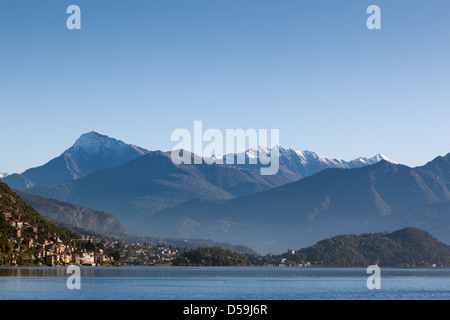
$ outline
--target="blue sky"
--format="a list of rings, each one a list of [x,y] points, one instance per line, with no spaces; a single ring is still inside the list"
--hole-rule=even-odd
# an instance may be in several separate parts
[[[326,157],[346,160],[383,153],[394,160],[412,166],[421,165],[437,156],[449,153],[450,117],[450,4],[449,0],[420,1],[350,0],[346,1],[254,0],[145,0],[121,1],[49,0],[39,1],[3,0],[0,9],[0,109],[2,130],[0,172],[21,172],[30,167],[41,165],[65,150],[83,133],[93,130],[151,150],[171,150],[175,143],[170,141],[171,132],[178,128],[193,129],[194,120],[202,120],[204,128],[280,129],[280,145],[296,149],[308,149]],[[66,29],[66,7],[77,4],[82,12],[82,30]],[[381,7],[382,30],[366,29],[367,7],[373,3]]]

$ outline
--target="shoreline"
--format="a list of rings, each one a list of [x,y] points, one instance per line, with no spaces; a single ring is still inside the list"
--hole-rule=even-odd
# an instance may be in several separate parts
[[[149,268],[162,268],[185,269],[200,269],[205,268],[211,269],[240,268],[244,269],[251,268],[256,268],[301,269],[366,269],[370,266],[309,266],[305,267],[299,266],[260,266],[256,265],[244,266],[181,266],[159,265],[144,265],[140,266],[136,265],[108,266],[85,266],[70,265],[66,266],[0,266],[0,270],[5,269],[64,269],[75,266],[81,268],[88,269],[95,269],[128,268],[130,269],[135,268],[142,268],[140,269]],[[433,269],[431,270],[440,269],[450,269],[450,266],[438,266],[434,267],[430,266],[377,266],[383,269]]]

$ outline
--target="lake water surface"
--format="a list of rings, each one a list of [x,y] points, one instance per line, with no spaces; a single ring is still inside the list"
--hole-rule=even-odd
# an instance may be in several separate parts
[[[69,275],[66,268],[0,268],[0,299],[53,299],[86,300],[90,299],[163,300],[294,300],[317,299],[323,300],[350,299],[380,299],[389,300],[434,299],[450,300],[450,269],[381,268],[381,290],[371,290],[367,289],[367,280],[369,276],[364,268],[331,268],[261,267],[90,267],[81,267],[81,290],[68,290],[67,281]]]

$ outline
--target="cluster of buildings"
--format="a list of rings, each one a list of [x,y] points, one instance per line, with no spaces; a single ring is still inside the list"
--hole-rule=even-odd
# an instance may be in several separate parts
[[[81,236],[77,239],[71,239],[70,242],[63,241],[55,234],[49,234],[44,229],[31,225],[27,218],[14,218],[10,212],[6,211],[0,213],[13,228],[13,235],[8,239],[13,251],[3,258],[3,264],[14,265],[31,265],[54,266],[70,265],[91,266],[116,265],[171,265],[173,260],[180,254],[180,249],[169,246],[135,242],[131,242],[86,236]]]
[[[173,246],[149,244],[150,243],[129,242],[117,240],[110,240],[102,238],[88,238],[96,245],[100,245],[103,247],[116,252],[120,255],[121,263],[128,265],[153,266],[166,265],[172,265],[173,260],[178,257],[182,250],[178,248],[174,248]]]
[[[187,249],[176,248],[170,245],[133,242],[84,235],[80,235],[78,239],[62,240],[55,234],[51,234],[42,228],[33,226],[27,218],[15,217],[8,211],[0,211],[0,217],[3,216],[9,225],[13,227],[13,235],[9,231],[8,241],[12,248],[12,252],[0,254],[0,265],[23,265],[56,266],[74,265],[83,266],[128,265],[137,266],[168,266],[173,265],[175,261]]]
[[[9,242],[12,247],[12,253],[8,254],[8,264],[13,265],[22,264],[45,265],[49,266],[66,265],[71,264],[92,266],[110,264],[115,263],[111,250],[101,248],[97,248],[93,245],[85,245],[90,240],[80,239],[72,239],[70,243],[65,243],[55,234],[46,233],[45,230],[37,228],[29,223],[28,219],[19,217],[15,219],[10,212],[4,211],[0,213],[13,228],[14,232],[12,237],[10,237]]]
[[[19,219],[13,219],[13,217],[11,213],[7,211],[3,211],[2,214],[6,221],[14,228],[14,232],[15,236],[21,238],[22,236],[22,231],[25,230],[31,231],[32,233],[37,234],[38,231],[36,227],[30,225],[27,219],[25,218],[21,219],[19,216]]]
[[[80,243],[78,239],[73,239],[75,245],[65,245],[61,243],[55,243],[50,241],[41,245],[37,248],[38,258],[43,258],[46,266],[71,265],[94,266],[113,265],[115,262],[111,255],[111,251],[107,249],[95,248],[88,249],[76,246],[77,241]]]

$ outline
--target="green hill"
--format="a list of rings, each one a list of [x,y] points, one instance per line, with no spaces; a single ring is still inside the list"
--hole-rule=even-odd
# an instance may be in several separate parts
[[[31,244],[31,240],[34,244],[57,239],[64,243],[68,243],[72,238],[76,238],[77,235],[46,220],[36,211],[30,206],[21,200],[19,196],[15,193],[5,184],[0,182],[0,264],[9,264],[13,261],[23,264],[26,259],[34,254]],[[14,228],[11,224],[14,220],[24,225],[20,228]],[[4,211],[8,217],[8,221],[3,214]]]
[[[174,263],[174,265],[183,266],[247,266],[251,264],[250,258],[246,255],[242,255],[233,251],[225,249],[218,247],[209,247],[205,248],[199,248],[190,250],[185,252],[178,257]]]
[[[440,242],[428,233],[416,228],[407,228],[390,233],[380,233],[356,235],[342,235],[323,240],[310,247],[287,253],[282,256],[288,260],[298,263],[304,263],[309,262],[313,265],[338,266],[365,266],[376,264],[383,266],[409,266],[413,267],[437,265],[438,266],[450,266],[450,246]]]

